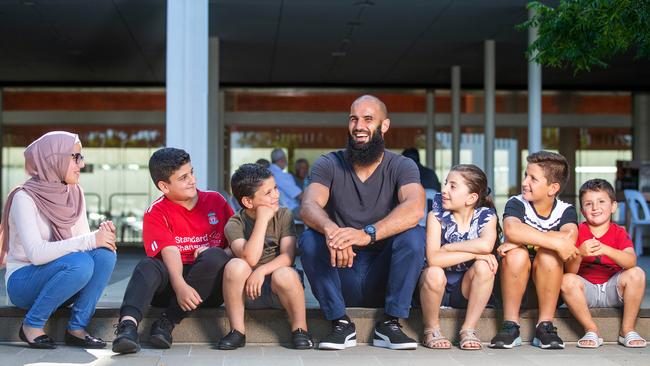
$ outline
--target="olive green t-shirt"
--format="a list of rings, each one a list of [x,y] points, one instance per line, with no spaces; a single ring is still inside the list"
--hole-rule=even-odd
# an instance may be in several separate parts
[[[268,224],[264,242],[263,252],[258,263],[260,265],[267,263],[276,257],[280,254],[280,242],[281,238],[289,236],[296,236],[293,217],[289,209],[281,207]],[[240,209],[236,214],[231,217],[225,226],[224,232],[227,239],[231,244],[234,240],[241,239],[249,240],[254,227],[255,220],[248,216],[244,209]]]

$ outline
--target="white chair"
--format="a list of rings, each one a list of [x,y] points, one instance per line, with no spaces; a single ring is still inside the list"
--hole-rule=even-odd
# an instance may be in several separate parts
[[[625,197],[627,206],[630,211],[629,233],[633,239],[635,251],[638,257],[643,254],[643,227],[647,227],[650,226],[650,210],[643,194],[636,190],[624,190]],[[643,211],[643,217],[639,214]]]
[[[436,190],[432,189],[424,189],[426,197],[425,208],[424,217],[419,221],[418,225],[423,226],[421,227],[426,227],[426,222],[428,213],[430,212],[432,208],[433,202],[435,196],[438,192]]]
[[[612,219],[612,221],[613,221],[620,226],[626,226],[626,205],[625,201],[620,201],[622,202],[618,202],[618,204],[617,211]]]

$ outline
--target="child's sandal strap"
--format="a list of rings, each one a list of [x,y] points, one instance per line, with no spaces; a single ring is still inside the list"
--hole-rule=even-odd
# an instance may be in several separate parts
[[[421,344],[425,347],[435,349],[451,349],[451,342],[445,337],[441,333],[440,328],[432,329],[427,327],[424,331],[424,336]],[[442,344],[446,345],[443,347],[439,346]]]
[[[583,336],[583,337],[578,340],[578,345],[576,345],[580,348],[596,348],[600,347],[603,343],[603,339],[599,337],[597,333],[593,332],[589,331],[591,332],[586,332]],[[588,341],[589,341],[593,342],[589,344],[583,344]]]
[[[636,331],[630,331],[623,337],[624,336],[619,336],[618,338],[618,342],[626,347],[631,348],[642,348],[646,347],[647,344],[645,339],[639,335]],[[642,342],[635,344],[631,343],[635,341],[642,341]]]
[[[478,350],[482,349],[482,344],[480,340],[477,335],[477,329],[464,329],[459,332],[460,338],[459,345],[461,349],[466,350]],[[473,342],[479,344],[478,348],[473,348],[467,347],[468,344]]]

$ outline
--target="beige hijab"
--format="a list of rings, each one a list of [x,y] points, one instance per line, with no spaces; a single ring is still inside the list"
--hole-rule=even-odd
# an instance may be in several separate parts
[[[67,185],[64,181],[73,151],[74,145],[80,142],[78,135],[60,131],[56,131],[45,134],[30,144],[24,152],[25,162],[25,171],[31,178],[21,185],[13,189],[9,195],[4,208],[0,229],[0,266],[4,266],[9,248],[9,213],[15,193],[23,189],[34,201],[40,213],[46,217],[52,224],[54,239],[58,241],[72,237],[71,227],[76,223],[83,212],[84,202],[83,191],[78,184]]]

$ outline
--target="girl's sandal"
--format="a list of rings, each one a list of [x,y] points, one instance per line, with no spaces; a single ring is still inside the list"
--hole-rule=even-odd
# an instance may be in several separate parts
[[[435,329],[424,329],[424,336],[421,344],[425,347],[433,349],[451,349],[451,342],[445,337],[441,333],[439,328]]]
[[[482,344],[480,340],[476,334],[476,329],[464,329],[459,332],[460,338],[459,347],[463,350],[482,350]],[[474,346],[470,346],[470,343],[474,343],[478,344],[478,347]]]

